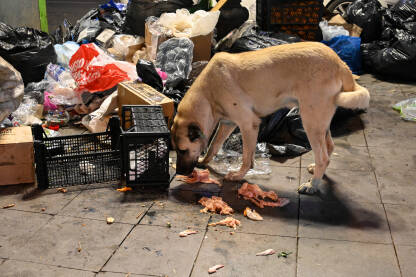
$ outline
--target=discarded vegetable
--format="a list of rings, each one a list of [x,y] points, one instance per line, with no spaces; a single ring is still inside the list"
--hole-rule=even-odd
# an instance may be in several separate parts
[[[124,187],[119,189],[116,190],[120,192],[132,191],[132,188],[130,187],[126,187],[128,186]]]
[[[278,254],[278,258],[283,257],[283,258],[287,258],[288,256],[289,255],[293,253],[291,252],[287,252],[283,251]]]

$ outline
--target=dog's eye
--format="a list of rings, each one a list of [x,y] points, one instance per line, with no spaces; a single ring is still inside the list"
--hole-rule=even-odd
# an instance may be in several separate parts
[[[182,150],[178,149],[178,153],[181,155],[183,155],[187,153],[187,150]]]

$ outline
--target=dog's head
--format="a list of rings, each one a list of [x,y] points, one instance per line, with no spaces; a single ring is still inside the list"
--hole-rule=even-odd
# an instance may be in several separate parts
[[[172,144],[177,153],[176,172],[179,174],[187,175],[191,174],[197,163],[200,155],[202,151],[206,146],[206,138],[203,133],[201,129],[197,123],[191,120],[179,119],[176,116],[171,130]]]

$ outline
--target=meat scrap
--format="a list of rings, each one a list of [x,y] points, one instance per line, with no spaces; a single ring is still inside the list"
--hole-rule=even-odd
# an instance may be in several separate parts
[[[275,254],[277,252],[273,249],[268,249],[262,252],[257,253],[256,256],[266,256]]]
[[[227,226],[235,229],[242,224],[241,223],[239,220],[235,219],[232,217],[226,217],[226,218],[218,222],[208,224],[208,226],[216,226],[218,225]]]
[[[245,207],[247,208],[244,211],[244,216],[245,216],[252,220],[257,221],[261,221],[264,219],[253,209],[252,211],[249,207]]]
[[[185,237],[189,235],[198,233],[198,231],[188,229],[186,230],[185,230],[179,233],[180,238],[181,237]]]
[[[210,274],[214,273],[219,269],[224,267],[224,265],[216,265],[214,266],[209,268],[208,273]]]
[[[223,201],[221,197],[212,196],[212,198],[203,197],[197,202],[206,207],[203,209],[199,211],[203,213],[211,212],[218,213],[224,215],[228,215],[233,213],[233,208],[229,207],[227,203]]]
[[[266,192],[261,189],[258,185],[245,182],[238,191],[238,195],[243,197],[246,200],[250,201],[260,208],[264,208],[264,206],[277,207],[282,207],[286,205],[290,202],[288,198],[279,198],[274,191],[270,191]],[[265,197],[270,199],[273,201],[265,201]]]
[[[211,183],[216,184],[221,187],[223,185],[218,181],[209,177],[210,173],[208,169],[204,170],[199,170],[201,171],[194,170],[191,175],[191,176],[178,175],[175,177],[189,184],[200,183]]]

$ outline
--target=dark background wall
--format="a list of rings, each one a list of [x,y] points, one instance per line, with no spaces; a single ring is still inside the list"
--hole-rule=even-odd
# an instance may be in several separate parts
[[[53,34],[58,26],[62,23],[65,18],[69,20],[72,25],[74,25],[78,19],[91,9],[96,8],[101,4],[105,3],[105,0],[47,0],[47,13],[48,17],[49,33]],[[0,0],[1,2],[6,0]]]

